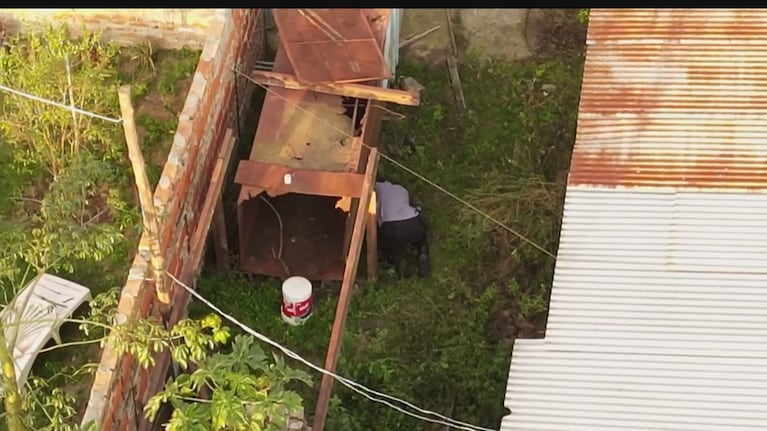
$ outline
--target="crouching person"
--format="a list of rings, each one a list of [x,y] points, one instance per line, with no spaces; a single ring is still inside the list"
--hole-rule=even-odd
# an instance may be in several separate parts
[[[411,204],[409,194],[403,186],[384,180],[378,177],[375,187],[377,205],[379,232],[379,250],[381,258],[396,266],[400,277],[405,277],[407,273],[408,257],[414,247],[418,257],[418,275],[423,278],[429,275],[430,267],[426,224],[421,216],[420,211]]]

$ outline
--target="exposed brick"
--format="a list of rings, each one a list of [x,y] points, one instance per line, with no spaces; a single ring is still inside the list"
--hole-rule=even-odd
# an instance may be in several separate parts
[[[220,39],[216,38],[210,38],[206,43],[201,53],[201,62],[213,60],[217,55],[220,47],[220,42],[219,44]]]
[[[127,431],[132,430],[131,422],[132,416],[136,416],[134,415],[136,414],[131,412],[134,409],[130,409],[131,411],[126,411],[130,417],[131,418],[124,418],[121,422],[118,427],[118,431]]]
[[[115,416],[120,410],[109,409],[106,414],[99,429],[102,431],[113,431],[114,428],[113,425],[115,421]]]
[[[149,373],[147,369],[140,367],[135,384],[136,384],[136,391],[142,401],[144,396],[146,394],[146,390],[149,383]]]
[[[115,382],[115,384],[110,394],[111,400],[111,404],[107,407],[113,412],[120,412],[120,406],[122,402],[122,397],[124,389],[124,385],[122,381]]]
[[[161,177],[161,182],[154,195],[162,220],[161,246],[166,252],[166,268],[169,272],[180,275],[189,263],[189,240],[199,221],[211,174],[226,129],[235,123],[234,89],[235,77],[231,69],[235,65],[242,70],[250,70],[260,53],[254,52],[252,39],[256,32],[257,9],[219,10],[214,14],[200,15],[195,11],[180,10],[186,21],[161,21],[153,11],[139,21],[133,16],[112,26],[115,33],[127,38],[138,32],[149,38],[164,37],[168,40],[182,41],[193,33],[200,20],[211,22],[205,32],[207,37],[193,83],[182,112],[172,148]],[[140,369],[130,357],[119,360],[104,353],[91,396],[106,397],[105,403],[89,402],[89,410],[105,409],[105,412],[89,412],[90,416],[102,418],[102,426],[107,430],[114,422],[118,425],[115,429],[135,429],[135,419],[141,423],[138,429],[143,429],[147,423],[142,418],[135,418],[131,387],[135,390],[139,406],[163,386],[170,361],[168,353],[159,354],[155,367],[150,370]],[[159,318],[158,309],[151,282],[137,280],[148,275],[147,263],[138,258],[134,260],[129,281],[125,287],[120,310],[123,316],[141,315]],[[173,305],[170,321],[175,322],[184,317],[190,296],[184,289],[177,288],[172,291]],[[238,87],[244,101],[254,90],[254,86],[239,78]],[[169,22],[174,22],[174,34],[168,34]],[[136,24],[150,19],[151,25]]]
[[[120,366],[120,377],[123,381],[123,383],[129,383],[132,378],[132,372],[136,364],[136,362],[130,353],[125,355],[123,355]]]
[[[139,307],[138,311],[140,315],[145,315],[148,311],[155,300],[155,296],[153,292],[151,294],[147,293],[143,294],[141,299],[139,302]]]
[[[60,9],[8,9],[4,15],[12,18],[14,22],[9,26],[16,30],[31,31],[42,29],[48,24],[62,22],[68,24],[72,35],[76,37],[82,33],[82,29],[93,30],[102,30],[102,36],[123,43],[130,44],[143,41],[149,38],[155,46],[163,48],[178,48],[185,46],[201,48],[211,29],[222,29],[221,12],[214,9]]]

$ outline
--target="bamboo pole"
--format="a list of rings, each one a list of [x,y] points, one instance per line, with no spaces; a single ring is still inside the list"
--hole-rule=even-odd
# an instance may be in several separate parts
[[[139,144],[131,98],[130,85],[123,85],[118,90],[118,95],[125,137],[128,149],[128,153],[132,168],[141,206],[144,232],[148,238],[150,257],[150,265],[152,269],[157,297],[162,304],[170,304],[170,292],[165,282],[165,264],[160,242],[160,226],[153,200],[153,192],[151,184],[147,175],[145,163]]]

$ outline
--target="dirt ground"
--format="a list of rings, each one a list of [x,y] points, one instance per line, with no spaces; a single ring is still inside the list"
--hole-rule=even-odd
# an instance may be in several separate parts
[[[460,53],[471,53],[485,59],[493,58],[520,59],[531,56],[524,39],[524,22],[527,9],[451,9],[452,27]],[[402,53],[405,55],[431,60],[439,61],[444,54],[449,52],[450,46],[446,9],[405,9],[400,38],[404,41],[413,36],[439,25],[439,29],[408,46]]]

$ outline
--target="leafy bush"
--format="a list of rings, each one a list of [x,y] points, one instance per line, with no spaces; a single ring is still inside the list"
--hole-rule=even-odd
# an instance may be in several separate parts
[[[0,231],[0,278],[6,279],[6,284],[19,285],[23,269],[27,264],[38,270],[73,272],[77,262],[100,262],[123,241],[123,230],[136,222],[136,216],[125,211],[129,205],[119,185],[126,183],[127,175],[114,169],[123,162],[123,142],[120,125],[73,113],[62,108],[8,93],[0,93],[0,158],[8,162],[0,165],[0,178],[8,179],[0,197],[2,216],[11,227]],[[15,35],[8,39],[5,50],[0,50],[0,83],[11,88],[68,105],[72,104],[103,115],[118,117],[116,90],[118,83],[115,67],[120,53],[116,45],[102,43],[95,33],[78,40],[70,40],[63,26],[40,34]]]

